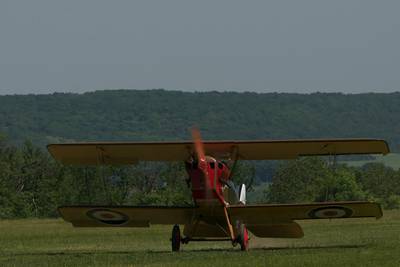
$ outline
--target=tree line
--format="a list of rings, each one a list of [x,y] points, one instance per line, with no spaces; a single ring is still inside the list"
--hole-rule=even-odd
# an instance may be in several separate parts
[[[57,206],[79,204],[96,205],[193,205],[190,190],[185,182],[186,175],[183,163],[142,163],[132,166],[118,167],[114,166],[88,167],[64,166],[53,160],[47,152],[30,142],[26,142],[20,146],[12,145],[0,139],[0,218],[53,217],[58,217]],[[321,158],[301,158],[297,160],[281,162],[274,171],[272,178],[272,182],[268,184],[261,197],[256,200],[262,203],[285,203],[319,201],[363,200],[375,200],[383,204],[384,208],[400,208],[400,171],[396,171],[381,164],[368,164],[360,168],[350,167],[343,165],[332,166],[329,162]],[[254,166],[247,162],[242,162],[238,167],[233,179],[238,183],[244,182],[250,191],[257,186],[255,179],[255,171]]]
[[[366,200],[379,202],[384,208],[389,209],[400,208],[400,170],[395,170],[380,163],[368,163],[360,167],[351,167],[344,164],[333,164],[328,160],[317,157],[306,157],[295,160],[282,162],[278,167],[272,178],[272,182],[267,187],[264,191],[263,200],[272,203],[320,202],[333,201],[349,201]]]

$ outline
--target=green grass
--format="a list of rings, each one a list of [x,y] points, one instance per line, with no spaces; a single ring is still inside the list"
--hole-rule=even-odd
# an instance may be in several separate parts
[[[253,237],[251,241],[251,250],[247,252],[240,252],[238,248],[232,248],[229,242],[194,242],[183,246],[183,251],[178,253],[170,252],[169,236],[172,227],[155,226],[150,228],[136,229],[115,228],[111,229],[97,228],[85,229],[74,228],[69,224],[60,220],[31,219],[27,220],[4,220],[0,222],[0,266],[177,266],[328,266],[400,266],[400,211],[387,211],[382,219],[352,219],[308,221],[299,222],[304,227],[305,237],[297,240],[285,239],[260,239]]]
[[[349,166],[360,167],[367,163],[382,163],[389,167],[390,167],[396,170],[400,169],[400,153],[391,153],[384,156],[380,155],[376,155],[375,154],[374,159],[369,160],[349,161],[340,161],[340,163],[345,163],[349,165]]]

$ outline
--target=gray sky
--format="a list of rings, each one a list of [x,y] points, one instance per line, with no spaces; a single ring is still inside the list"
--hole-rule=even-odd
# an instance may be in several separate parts
[[[400,90],[400,1],[339,0],[243,1],[192,1],[186,0],[140,1],[38,0],[32,1],[0,0],[0,94],[29,93],[47,93],[57,91],[81,92],[112,88],[128,88],[143,89],[160,88],[192,91],[197,90],[224,90],[269,92],[273,91],[298,92],[330,91],[353,92],[388,92]]]

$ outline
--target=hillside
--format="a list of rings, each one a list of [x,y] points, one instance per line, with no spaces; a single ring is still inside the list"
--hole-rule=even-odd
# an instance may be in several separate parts
[[[188,128],[196,124],[200,128],[205,139],[274,139],[297,138],[352,137],[370,137],[388,139],[393,150],[400,142],[400,93],[346,95],[338,93],[316,93],[308,95],[300,94],[213,92],[188,92],[157,90],[108,90],[81,94],[57,93],[49,95],[18,95],[0,96],[0,133],[5,134],[9,142],[20,143],[29,138],[37,145],[69,140],[177,140],[189,138]]]

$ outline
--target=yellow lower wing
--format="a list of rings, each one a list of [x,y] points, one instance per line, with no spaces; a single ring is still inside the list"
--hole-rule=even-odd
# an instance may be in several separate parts
[[[245,223],[248,229],[255,235],[259,237],[279,237],[286,238],[290,237],[295,238],[302,237],[303,233],[301,227],[293,220],[320,219],[355,218],[372,217],[378,218],[382,217],[382,211],[379,204],[370,202],[360,202],[344,202],[322,203],[300,204],[282,204],[260,205],[238,205],[230,206],[228,210],[232,221],[239,221]]]
[[[105,227],[109,226],[128,227],[148,227],[152,224],[184,224],[190,222],[195,208],[191,207],[176,207],[130,206],[118,207],[96,206],[68,206],[66,207],[61,207],[58,209],[63,219],[71,223],[76,227]]]

